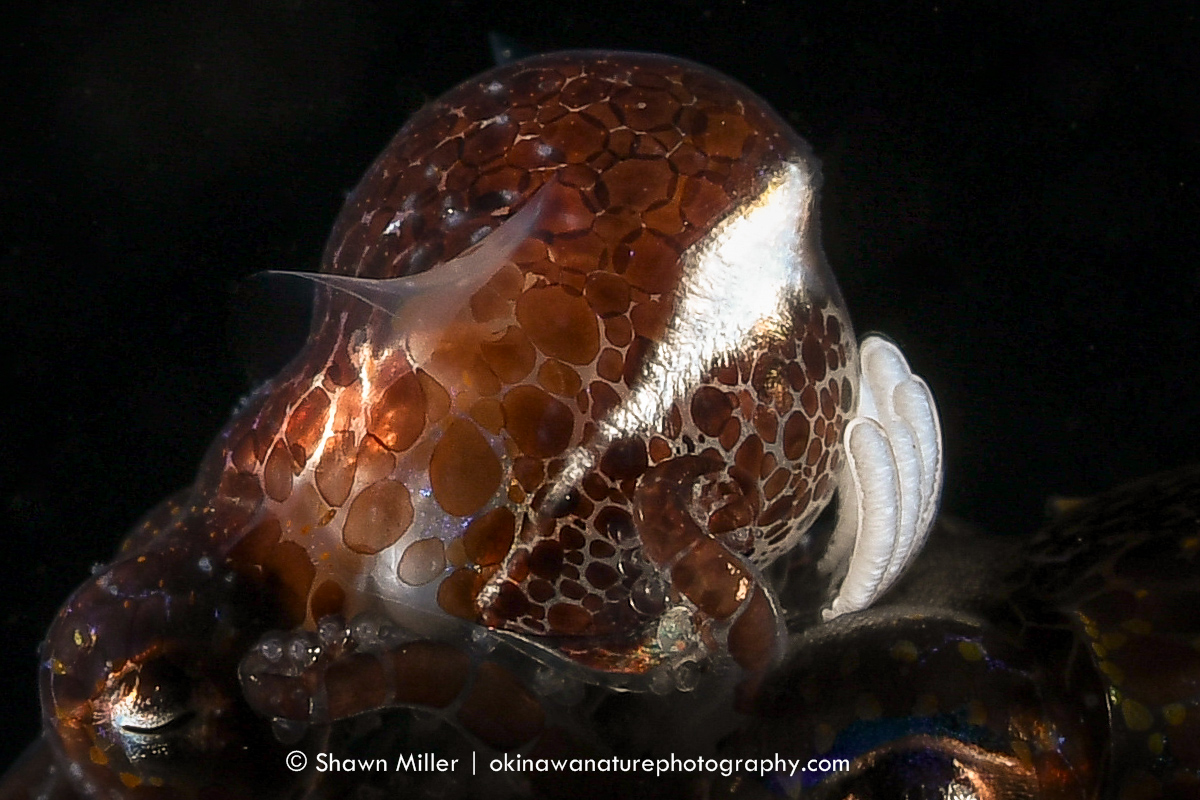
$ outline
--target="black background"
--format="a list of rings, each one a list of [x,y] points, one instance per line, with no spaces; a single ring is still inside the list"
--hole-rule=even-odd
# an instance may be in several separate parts
[[[248,385],[228,324],[234,287],[258,269],[313,269],[341,200],[409,112],[490,64],[487,32],[506,33],[534,51],[586,46],[660,51],[704,62],[748,84],[791,120],[824,162],[824,243],[859,330],[890,333],[931,384],[941,406],[948,449],[945,510],[990,531],[1019,534],[1037,527],[1047,495],[1092,493],[1127,478],[1188,462],[1197,451],[1200,259],[1200,27],[1193,4],[934,3],[504,2],[171,1],[118,4],[89,0],[8,10],[1,29],[0,247],[5,356],[0,424],[0,504],[3,545],[0,769],[36,733],[36,645],[57,606],[145,510],[190,480],[198,459]]]

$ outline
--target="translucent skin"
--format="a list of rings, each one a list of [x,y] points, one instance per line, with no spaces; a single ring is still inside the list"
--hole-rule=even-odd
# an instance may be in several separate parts
[[[334,228],[323,271],[374,277],[404,276],[454,257],[546,187],[545,210],[509,264],[499,265],[415,370],[402,358],[379,364],[383,344],[373,347],[368,390],[355,331],[385,328],[379,312],[364,320],[336,297],[318,326],[300,374],[281,382],[260,417],[286,430],[287,460],[258,434],[238,468],[258,475],[268,499],[285,504],[302,489],[289,474],[313,470],[320,509],[346,509],[325,546],[365,556],[350,563],[312,560],[317,572],[296,591],[307,596],[309,621],[341,608],[330,596],[373,567],[368,561],[433,514],[427,528],[465,530],[424,555],[456,567],[437,578],[436,610],[488,625],[543,636],[629,638],[646,615],[631,616],[632,569],[622,569],[621,553],[631,532],[648,573],[688,550],[671,575],[676,589],[711,617],[727,620],[738,581],[751,580],[741,562],[760,566],[789,549],[832,494],[842,423],[852,407],[854,339],[837,294],[795,295],[785,331],[759,340],[695,381],[638,434],[608,442],[600,430],[640,382],[646,359],[668,334],[684,273],[683,253],[729,213],[762,193],[767,170],[807,152],[788,127],[747,91],[700,68],[656,56],[575,56],[534,59],[495,71],[453,91],[415,116],[364,177]],[[702,497],[695,527],[680,540],[670,542],[637,496],[694,488]],[[566,459],[579,447],[595,449],[592,467],[565,486],[555,484]],[[374,502],[360,493],[368,481],[351,477],[361,461],[391,479]],[[397,523],[385,533],[362,531],[358,520],[394,507]],[[711,586],[697,576],[725,572],[729,585]],[[738,530],[736,558],[719,537]],[[318,454],[326,424],[332,418],[334,435]]]
[[[724,747],[727,752],[853,758],[854,771],[807,779],[828,796],[944,789],[979,776],[1006,791],[1087,798],[1110,786],[1134,796],[1194,794],[1197,754],[1194,646],[1195,543],[1200,481],[1192,472],[1131,489],[1037,538],[1015,565],[984,559],[985,580],[962,589],[958,578],[981,561],[976,550],[915,576],[892,604],[783,640],[781,611],[814,617],[820,589],[775,585],[763,571],[774,560],[812,547],[806,530],[833,491],[843,423],[854,411],[856,344],[834,283],[826,274],[789,290],[779,323],[682,387],[647,427],[609,429],[672,332],[692,249],[727,218],[759,198],[782,163],[812,163],[802,142],[750,92],[700,67],[653,55],[566,53],[515,63],[464,84],[414,116],[370,170],[337,221],[322,267],[324,274],[373,278],[426,276],[363,299],[346,287],[322,289],[310,341],[296,359],[237,412],[205,458],[194,486],[154,511],[125,541],[117,558],[71,596],[46,636],[40,678],[47,734],[0,788],[0,799],[340,797],[369,785],[402,797],[401,776],[292,774],[284,765],[289,750],[313,754],[408,731],[398,725],[358,734],[355,715],[408,707],[433,715],[473,749],[510,752],[628,752],[627,731],[648,731],[657,748]],[[678,795],[751,796],[781,784],[687,776]],[[546,797],[616,796],[615,783],[555,784],[559,776],[531,788]],[[682,686],[694,669],[708,670],[709,693],[619,694],[604,688]],[[737,716],[725,676],[745,677]],[[697,725],[697,697],[716,708]],[[427,747],[423,731],[397,746]]]
[[[190,492],[156,512],[125,544],[118,559],[70,598],[47,636],[41,685],[49,740],[84,792],[157,796],[261,796],[292,784],[270,725],[309,748],[320,746],[322,726],[374,709],[406,704],[442,709],[485,746],[508,750],[534,740],[544,728],[544,711],[501,659],[463,654],[464,630],[502,629],[585,682],[648,686],[664,674],[687,684],[712,662],[759,674],[781,653],[780,610],[760,569],[794,547],[833,493],[845,420],[853,413],[857,358],[848,318],[809,229],[799,241],[811,268],[793,282],[760,288],[779,302],[732,345],[699,359],[679,333],[694,322],[678,311],[697,297],[694,253],[725,220],[756,203],[785,174],[816,175],[805,145],[766,105],[742,87],[697,65],[652,55],[566,52],[513,63],[464,84],[414,115],[370,169],[335,223],[321,272],[376,279],[412,276],[387,303],[365,302],[356,290],[322,290],[308,343],[290,365],[246,402],[214,443]],[[657,374],[668,382],[647,407],[643,385]],[[691,373],[669,365],[701,361]],[[734,330],[745,320],[714,320]]]

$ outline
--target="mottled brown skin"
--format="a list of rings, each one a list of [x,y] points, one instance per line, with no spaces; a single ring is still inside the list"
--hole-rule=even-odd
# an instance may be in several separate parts
[[[323,271],[382,278],[420,272],[463,251],[484,227],[492,226],[553,179],[570,188],[562,213],[521,261],[524,271],[545,277],[546,284],[605,294],[604,319],[617,318],[633,306],[666,292],[678,277],[670,272],[680,253],[734,206],[752,198],[762,189],[761,170],[808,148],[765,104],[742,87],[705,68],[663,55],[580,53],[542,55],[493,70],[452,90],[414,115],[362,179],[336,223],[325,256]],[[588,286],[588,277],[598,272],[610,274],[601,286]],[[649,322],[660,315],[646,309],[643,313]],[[582,344],[582,356],[595,356]]]
[[[570,54],[536,58],[491,72],[448,93],[412,118],[367,173],[335,225],[322,271],[374,277],[408,276],[458,255],[543,189],[552,194],[533,234],[447,326],[427,363],[376,359],[367,390],[358,331],[386,328],[386,316],[345,297],[326,298],[304,357],[281,376],[264,405],[231,430],[226,476],[265,488],[264,507],[274,512],[239,547],[255,547],[250,563],[275,559],[293,597],[297,624],[364,610],[350,582],[413,527],[421,481],[436,502],[433,512],[460,520],[461,539],[420,541],[421,557],[455,568],[439,582],[438,605],[446,614],[536,637],[565,638],[559,649],[591,667],[638,672],[653,664],[643,647],[665,599],[639,609],[630,595],[670,566],[665,602],[683,596],[743,666],[765,666],[775,645],[775,621],[753,571],[786,552],[832,495],[844,421],[853,408],[854,339],[835,297],[796,302],[787,330],[722,365],[670,407],[657,432],[613,442],[564,498],[546,499],[568,451],[597,441],[597,428],[629,395],[670,321],[684,252],[727,213],[763,192],[767,171],[785,159],[805,157],[804,145],[761,101],[727,80],[696,66],[657,56]],[[328,525],[341,530],[340,539],[303,544],[306,531]]]
[[[662,56],[567,52],[507,65],[459,87],[415,115],[372,167],[336,222],[321,271],[370,278],[415,275],[463,254],[536,198],[543,204],[528,236],[488,272],[482,286],[416,331],[426,351],[418,359],[389,314],[342,292],[321,291],[309,343],[283,372],[248,399],[211,448],[190,491],[166,504],[130,536],[115,563],[86,583],[64,606],[45,641],[42,686],[48,742],[84,792],[142,798],[287,796],[304,791],[305,777],[284,773],[281,745],[263,716],[285,722],[280,735],[315,753],[330,723],[374,709],[413,704],[442,713],[485,746],[502,750],[532,742],[545,730],[540,701],[523,683],[519,663],[460,647],[464,624],[509,630],[595,672],[643,673],[677,654],[654,639],[658,620],[667,608],[684,609],[704,654],[761,673],[778,653],[778,610],[758,570],[790,549],[833,494],[843,424],[854,409],[858,354],[836,286],[795,287],[782,319],[666,402],[662,420],[609,442],[597,430],[632,393],[671,323],[687,251],[725,217],[759,196],[782,163],[809,159],[806,146],[749,91],[701,67]],[[433,640],[417,635],[366,640],[355,618],[406,626],[414,608],[440,621]],[[571,486],[555,486],[568,451],[595,449],[593,465]]]

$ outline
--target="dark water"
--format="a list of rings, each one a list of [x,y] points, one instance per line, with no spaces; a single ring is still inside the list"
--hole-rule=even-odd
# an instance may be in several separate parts
[[[0,442],[0,495],[7,580],[0,584],[0,634],[5,644],[0,767],[36,732],[35,646],[56,607],[142,512],[190,479],[200,455],[249,384],[227,332],[234,287],[258,269],[313,269],[343,196],[411,110],[491,63],[486,33],[500,30],[535,51],[575,46],[655,50],[699,60],[751,85],[795,124],[825,163],[824,242],[859,331],[884,330],[898,341],[940,400],[948,449],[945,509],[990,531],[1019,533],[1037,527],[1047,494],[1089,494],[1127,478],[1194,460],[1200,443],[1200,96],[1200,24],[1193,13],[1131,4],[1126,13],[1052,4],[931,3],[901,12],[891,3],[832,5],[751,2],[565,3],[364,3],[273,0],[226,7],[188,0],[118,12],[97,1],[7,12],[0,50],[5,99],[0,146],[0,287],[7,329]]]

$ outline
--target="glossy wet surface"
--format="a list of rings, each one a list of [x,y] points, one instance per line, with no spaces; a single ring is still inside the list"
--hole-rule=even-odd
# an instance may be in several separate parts
[[[1189,26],[1167,14],[1139,24],[1047,12],[1036,20],[995,12],[978,17],[930,8],[911,19],[806,15],[779,21],[748,9],[684,9],[705,21],[702,58],[753,85],[798,122],[824,159],[831,196],[826,240],[861,324],[898,334],[952,410],[950,504],[994,530],[1030,529],[1049,491],[1085,493],[1195,453],[1188,380],[1179,380],[1180,365],[1194,362],[1190,241],[1176,224],[1190,206],[1192,152],[1180,44]],[[292,268],[318,251],[341,196],[398,123],[397,81],[414,105],[486,64],[485,55],[457,62],[462,32],[439,15],[401,20],[404,42],[386,66],[343,60],[336,69],[315,53],[369,52],[338,16],[300,15],[296,27],[325,44],[273,59],[227,30],[194,23],[205,16],[152,11],[115,26],[82,8],[82,24],[50,15],[32,29],[60,46],[30,64],[29,126],[39,131],[15,185],[34,187],[20,200],[9,263],[48,280],[15,287],[27,346],[17,353],[30,423],[17,429],[7,463],[31,466],[5,478],[14,522],[29,545],[30,582],[46,589],[40,612],[32,609],[28,581],[15,582],[14,675],[21,671],[56,604],[140,512],[190,479],[198,459],[244,385],[230,357],[210,336],[221,327],[226,269]],[[598,35],[644,36],[637,47],[669,50],[670,27],[632,7],[616,21],[590,20]],[[520,25],[557,47],[579,35],[579,24],[548,8]],[[64,534],[72,543],[95,537],[88,553],[48,553],[42,542]],[[201,71],[162,70],[161,63],[184,64],[180,41],[193,41]],[[256,43],[295,33],[260,19]],[[1128,278],[1135,262],[1156,275],[1156,291]],[[1018,40],[1035,52],[1014,74],[1010,46]],[[109,124],[142,112],[152,125]],[[86,289],[63,294],[66,271]],[[377,30],[397,21],[356,22],[357,30]],[[355,109],[340,127],[328,121],[345,106]],[[48,369],[65,347],[71,369]],[[773,32],[760,49],[743,44],[766,30]],[[913,308],[923,310],[919,325],[907,322]],[[310,183],[308,170],[329,171]]]

